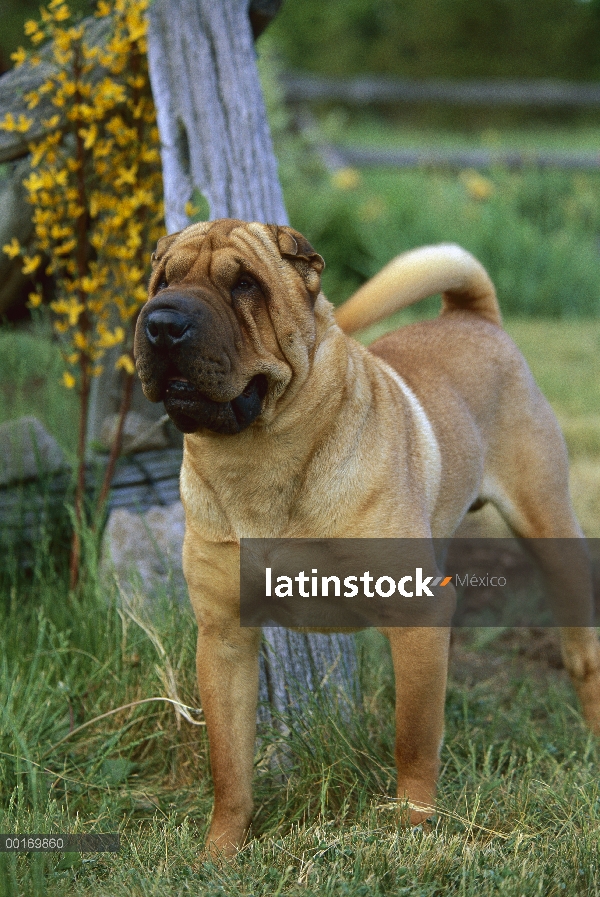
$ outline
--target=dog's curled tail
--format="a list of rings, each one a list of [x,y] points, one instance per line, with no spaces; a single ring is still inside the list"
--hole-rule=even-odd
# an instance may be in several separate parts
[[[494,286],[483,266],[469,252],[454,244],[441,244],[415,249],[400,255],[389,263],[336,310],[336,321],[344,332],[353,333],[379,321],[398,311],[432,295],[442,293],[442,314],[458,310],[468,310],[497,325],[501,325],[501,317]]]

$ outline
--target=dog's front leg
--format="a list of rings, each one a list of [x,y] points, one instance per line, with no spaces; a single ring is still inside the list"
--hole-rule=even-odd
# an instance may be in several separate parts
[[[211,624],[199,626],[196,661],[200,696],[209,738],[211,768],[214,785],[214,808],[212,821],[207,838],[207,847],[211,852],[229,855],[242,846],[251,821],[252,811],[252,779],[256,726],[256,713],[258,690],[258,653],[259,637],[257,630],[239,630],[239,623],[236,631],[227,631]]]
[[[414,825],[419,824],[432,814],[435,803],[440,751],[443,737],[445,700],[450,636],[450,628],[432,627],[400,628],[384,630],[390,641],[396,686],[396,762],[398,777],[397,798],[410,804],[405,820]]]
[[[260,629],[240,628],[239,609],[239,547],[233,543],[209,543],[201,539],[188,524],[184,545],[184,568],[190,596],[198,624],[198,636],[196,661],[199,692],[209,739],[210,762],[214,786],[214,806],[212,822],[207,838],[207,847],[212,853],[230,855],[242,846],[252,819],[252,780],[256,727],[256,713],[258,693],[258,665]]]

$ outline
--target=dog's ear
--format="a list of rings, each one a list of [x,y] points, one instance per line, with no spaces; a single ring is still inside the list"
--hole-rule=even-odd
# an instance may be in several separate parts
[[[154,269],[163,257],[168,249],[181,232],[181,231],[165,236],[159,239],[155,250],[151,255],[151,260],[152,268]]]
[[[287,226],[277,226],[276,237],[279,250],[282,256],[290,261],[302,276],[309,292],[315,299],[320,290],[321,281],[320,276],[325,266],[324,260],[313,248],[309,242],[302,234]]]

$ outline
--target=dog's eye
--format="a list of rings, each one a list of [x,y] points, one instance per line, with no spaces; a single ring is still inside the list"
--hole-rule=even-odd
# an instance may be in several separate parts
[[[159,283],[156,292],[158,292],[168,287],[168,283],[166,279],[162,279]]]
[[[242,273],[231,289],[232,295],[248,293],[258,289],[258,285],[251,275],[244,273]]]

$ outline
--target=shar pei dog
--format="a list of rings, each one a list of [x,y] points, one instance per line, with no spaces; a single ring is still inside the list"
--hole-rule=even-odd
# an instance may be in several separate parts
[[[182,563],[198,625],[197,677],[208,733],[215,806],[206,845],[213,851],[233,852],[243,844],[251,821],[260,629],[240,626],[240,538],[450,538],[470,508],[491,501],[517,536],[580,539],[579,576],[570,578],[547,551],[540,558],[561,599],[578,608],[586,624],[561,628],[563,658],[590,729],[600,733],[600,650],[592,623],[592,590],[581,531],[570,504],[566,447],[555,418],[516,346],[504,331],[493,284],[480,263],[462,248],[447,243],[401,254],[336,311],[320,290],[324,261],[303,236],[289,227],[227,219],[193,225],[160,240],[154,253],[148,300],[138,318],[135,342],[136,365],[147,399],[163,403],[174,424],[185,434],[180,488],[187,520]],[[434,804],[442,739],[450,628],[446,625],[383,628],[391,646],[396,685],[396,736],[397,794],[412,825],[425,819]],[[425,297],[442,293],[440,316],[401,328],[365,348],[347,335]]]

